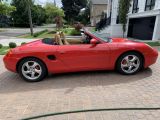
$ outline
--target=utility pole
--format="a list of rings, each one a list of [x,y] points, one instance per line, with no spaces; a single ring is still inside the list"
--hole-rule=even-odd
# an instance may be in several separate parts
[[[56,7],[56,0],[54,0],[54,4]]]
[[[31,15],[31,8],[29,4],[28,6],[28,11],[29,21],[31,34],[33,37],[33,29],[32,16],[31,17],[32,13]]]

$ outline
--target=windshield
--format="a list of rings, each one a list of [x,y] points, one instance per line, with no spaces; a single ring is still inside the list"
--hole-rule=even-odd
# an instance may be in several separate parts
[[[99,38],[105,42],[110,42],[111,39],[108,37],[107,38],[107,34],[100,33],[96,32],[90,32],[90,33]]]

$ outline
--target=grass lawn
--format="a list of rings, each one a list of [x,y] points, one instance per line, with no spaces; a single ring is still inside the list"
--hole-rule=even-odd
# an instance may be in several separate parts
[[[147,44],[151,46],[160,46],[160,42],[144,42]]]
[[[30,39],[39,38],[53,38],[56,32],[57,31],[52,30],[54,31],[49,31],[47,30],[43,32],[41,30],[41,34],[40,32],[34,33],[39,35],[33,36],[32,36],[29,34],[24,35],[20,36],[17,37],[20,38],[26,38]],[[67,28],[60,30],[62,31],[66,34],[64,35],[75,36],[77,35],[78,37],[80,34],[80,32],[75,30],[74,28]]]
[[[0,55],[4,55],[8,52],[10,48],[6,46],[5,46],[1,48],[0,51]]]
[[[61,30],[66,34],[64,35],[75,36],[80,36],[81,34],[81,32],[76,30],[73,28],[66,28]]]
[[[20,36],[17,37],[19,38],[26,38],[30,39],[39,38],[53,38],[54,36],[54,34],[52,34],[49,32],[45,32],[40,35],[36,37],[32,36],[29,34],[24,35]]]

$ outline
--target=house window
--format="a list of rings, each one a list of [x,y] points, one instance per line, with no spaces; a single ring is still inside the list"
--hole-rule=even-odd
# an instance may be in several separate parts
[[[118,15],[116,20],[116,24],[119,24],[120,23],[119,19],[119,15]]]
[[[138,6],[138,0],[134,0],[133,3],[133,9],[132,13],[137,13],[139,9]]]
[[[146,0],[145,10],[148,11],[146,10],[150,10],[154,9],[155,3],[156,0]]]

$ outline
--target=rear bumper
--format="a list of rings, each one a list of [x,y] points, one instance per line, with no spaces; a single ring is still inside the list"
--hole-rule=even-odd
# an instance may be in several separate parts
[[[6,68],[7,69],[10,71],[15,72],[17,72],[16,67],[17,64],[19,60],[18,58],[12,57],[4,56],[3,61]]]

